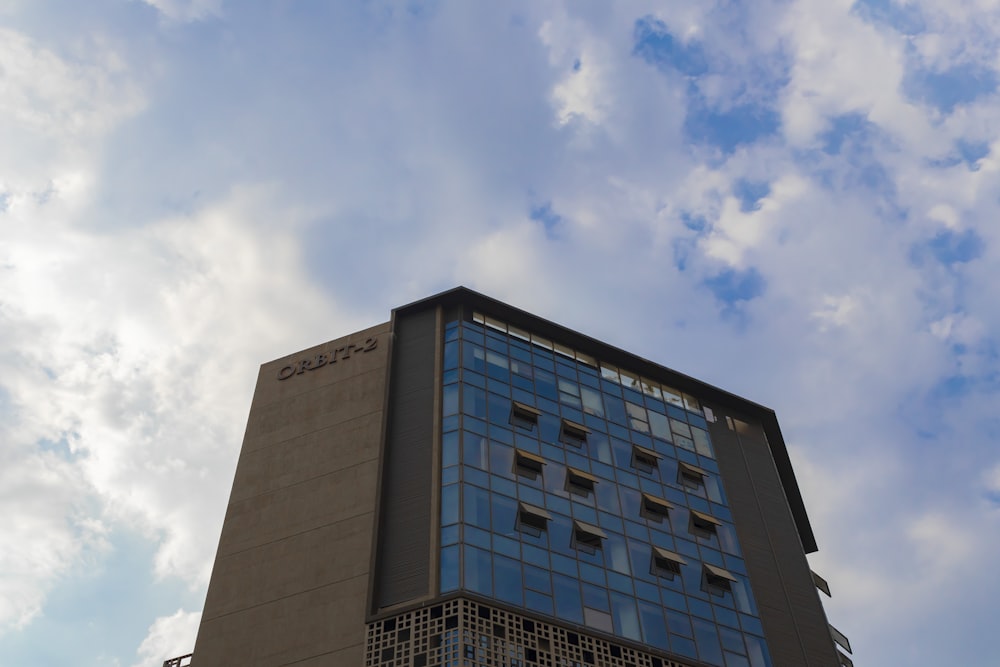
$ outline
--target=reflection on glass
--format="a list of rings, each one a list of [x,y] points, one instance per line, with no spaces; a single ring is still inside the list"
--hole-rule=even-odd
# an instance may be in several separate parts
[[[669,649],[669,644],[662,611],[659,607],[640,601],[639,606],[644,641],[648,644],[664,649]]]
[[[617,593],[611,593],[612,611],[615,627],[615,632],[621,636],[639,641],[641,641],[641,635],[636,607],[636,603],[634,599]]]
[[[441,551],[440,572],[440,585],[442,593],[459,589],[459,546],[444,547]]]
[[[464,588],[488,596],[492,595],[491,566],[491,554],[484,550],[469,546],[465,546],[463,550],[464,554]]]
[[[711,664],[768,667],[766,653],[754,638],[761,632],[723,494],[716,477],[711,442],[704,419],[683,409],[701,410],[696,401],[622,369],[580,365],[580,354],[548,342],[548,351],[524,340],[510,339],[498,329],[486,335],[465,323],[455,341],[446,340],[444,365],[453,369],[442,393],[442,424],[441,591],[462,588],[518,606],[629,638]],[[697,543],[688,531],[691,508],[722,521],[715,531],[724,554]],[[702,588],[702,563],[729,568],[740,578],[723,597],[710,597]],[[670,579],[652,574],[652,545],[683,555],[687,563]],[[518,530],[520,510],[526,504],[552,515],[541,530]],[[661,456],[656,475],[646,475],[634,470],[634,444]],[[605,534],[593,548],[576,548],[573,521],[588,523]],[[707,471],[704,483],[690,489],[679,483],[677,458]],[[658,523],[642,513],[642,492],[674,505]],[[517,428],[511,424],[512,400],[538,410],[531,428]],[[594,483],[584,477],[586,497],[566,492],[567,466],[595,477]],[[589,428],[585,441],[568,446],[560,431],[564,419]],[[515,448],[538,458],[530,475],[516,475]],[[691,617],[698,619],[697,647]],[[736,625],[720,637],[716,629]]]
[[[556,615],[560,618],[573,622],[582,623],[583,617],[579,586],[576,580],[559,574],[553,574],[554,591],[555,595]]]

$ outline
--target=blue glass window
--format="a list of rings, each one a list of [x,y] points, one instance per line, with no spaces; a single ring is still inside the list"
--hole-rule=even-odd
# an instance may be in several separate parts
[[[464,546],[464,588],[488,596],[492,596],[492,573],[491,554],[487,551],[469,546]]]
[[[472,344],[465,340],[462,345],[463,368],[480,373],[485,374],[486,369],[485,354],[483,348]]]
[[[699,619],[693,619],[692,623],[694,627],[696,644],[698,648],[699,658],[709,664],[722,666],[724,665],[721,647],[718,638],[715,625],[711,622]]]
[[[490,526],[490,502],[489,493],[484,489],[474,486],[466,484],[463,489],[464,505],[463,521],[467,524],[473,525],[484,529],[489,530]]]
[[[495,554],[494,559],[494,578],[496,589],[496,597],[511,604],[522,605],[522,589],[521,564],[516,560]]]
[[[549,571],[541,568],[525,564],[524,569],[525,586],[530,589],[549,594],[553,591]]]
[[[549,616],[553,615],[553,600],[551,596],[530,590],[525,590],[525,606],[529,609]]]
[[[464,588],[476,593],[638,641],[722,667],[770,667],[726,500],[719,483],[707,424],[701,416],[684,409],[684,396],[663,387],[668,405],[658,399],[660,390],[622,369],[595,369],[500,331],[465,322],[445,338],[443,370],[452,381],[443,383],[442,406],[441,591]],[[672,579],[652,573],[652,545],[683,555],[687,562]],[[710,595],[702,586],[703,563],[733,571],[731,594]],[[678,482],[678,459],[705,472],[702,483],[687,487]],[[701,538],[691,533],[690,509],[721,522]],[[666,516],[651,517],[643,512],[643,493],[671,504]],[[552,518],[521,531],[521,509],[529,505]],[[567,443],[562,433],[563,419],[588,427],[587,438]],[[593,544],[578,544],[573,522],[583,522],[602,534]],[[532,474],[517,474],[515,448],[538,458]],[[579,470],[586,487],[582,495],[567,492],[567,466]],[[635,468],[635,445],[660,458],[644,472]],[[518,421],[515,402],[532,412]]]
[[[475,467],[484,470],[489,470],[489,442],[485,437],[466,431],[463,435],[463,464]]]
[[[458,341],[452,341],[445,343],[443,351],[443,368],[446,370],[457,368],[458,364]]]
[[[459,489],[458,485],[449,485],[442,488],[441,522],[443,526],[459,522],[459,501],[458,497]]]
[[[447,467],[457,465],[459,461],[458,448],[459,435],[457,431],[446,433],[442,435],[442,466]]]
[[[440,585],[442,592],[457,590],[459,587],[459,574],[460,570],[459,559],[459,546],[449,546],[441,549],[440,572]]]
[[[636,606],[636,602],[633,598],[617,593],[611,593],[612,611],[615,633],[624,637],[635,640],[641,641],[641,634]]]
[[[457,414],[459,409],[459,384],[452,384],[444,387],[443,392],[442,410],[443,416],[447,416]]]
[[[664,649],[669,649],[669,642],[662,611],[658,606],[643,602],[639,602],[640,616],[644,640],[648,644]]]
[[[557,617],[573,622],[582,623],[583,619],[581,600],[579,586],[576,580],[557,574],[553,574],[554,594]]]

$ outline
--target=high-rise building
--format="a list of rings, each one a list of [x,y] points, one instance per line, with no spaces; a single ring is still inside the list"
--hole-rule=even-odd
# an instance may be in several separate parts
[[[661,667],[831,667],[850,663],[848,641],[828,624],[816,589],[829,590],[807,563],[806,554],[817,548],[774,411],[462,287],[394,310],[389,322],[262,365],[193,656],[167,662],[198,667],[269,665],[330,666]]]

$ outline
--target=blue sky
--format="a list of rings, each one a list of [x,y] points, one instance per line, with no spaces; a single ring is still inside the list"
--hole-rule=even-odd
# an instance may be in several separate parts
[[[0,0],[0,513],[0,651],[5,665],[157,666],[191,649],[259,363],[387,319],[391,308],[461,283],[776,409],[820,545],[810,563],[831,582],[828,618],[851,638],[858,665],[951,664],[985,667],[1000,663],[994,628],[1000,552],[1000,131],[1000,10],[988,2],[795,0],[654,2],[227,2],[223,0]]]

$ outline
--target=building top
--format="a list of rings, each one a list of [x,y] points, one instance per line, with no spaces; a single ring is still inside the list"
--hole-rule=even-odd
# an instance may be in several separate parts
[[[440,306],[447,311],[451,310],[465,319],[485,316],[522,332],[543,337],[556,344],[556,351],[569,355],[576,353],[578,360],[590,360],[603,366],[612,365],[671,386],[682,392],[746,417],[761,424],[805,553],[815,552],[818,548],[775,413],[769,408],[664,366],[464,287],[458,287],[397,308],[392,311],[393,319],[399,314],[408,314]]]

